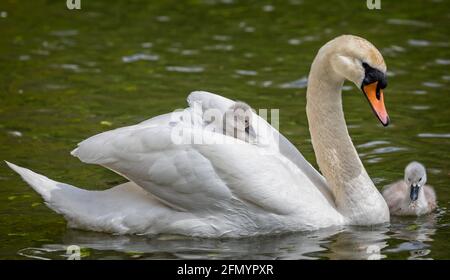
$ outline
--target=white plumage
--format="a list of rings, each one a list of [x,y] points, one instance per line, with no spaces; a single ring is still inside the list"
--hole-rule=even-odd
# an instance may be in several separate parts
[[[43,197],[49,207],[64,216],[72,227],[114,233],[159,234],[164,233],[208,237],[235,237],[313,229],[346,224],[375,224],[389,221],[387,206],[365,171],[350,140],[345,125],[340,98],[342,84],[345,78],[356,83],[364,78],[364,72],[357,59],[351,61],[358,70],[346,73],[350,66],[333,65],[333,60],[325,60],[329,55],[346,50],[348,56],[366,54],[364,61],[385,72],[385,66],[380,54],[372,45],[363,39],[352,36],[342,36],[330,42],[318,52],[309,80],[311,85],[308,89],[308,114],[315,152],[320,155],[319,166],[326,171],[328,184],[321,174],[312,167],[289,141],[254,112],[251,118],[251,127],[255,129],[256,144],[248,143],[223,134],[205,114],[211,108],[223,115],[235,102],[209,92],[192,92],[187,99],[189,106],[186,110],[156,117],[138,124],[101,133],[81,142],[71,153],[85,163],[98,164],[110,169],[127,178],[130,182],[102,191],[88,191],[54,181],[8,162],[10,167],[14,170]],[[323,134],[320,129],[340,129],[337,135]],[[186,137],[178,137],[181,130]],[[313,103],[315,98],[324,102]],[[233,144],[227,144],[229,140],[234,140]],[[319,122],[313,123],[317,117]]]

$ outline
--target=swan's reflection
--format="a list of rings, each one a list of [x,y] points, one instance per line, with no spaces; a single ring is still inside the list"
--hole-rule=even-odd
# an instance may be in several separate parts
[[[428,216],[414,217],[392,217],[392,221],[391,230],[393,232],[392,236],[398,239],[409,241],[424,242],[434,241],[431,237],[435,234],[436,228],[437,218],[437,214],[426,215]]]
[[[112,251],[124,253],[125,257],[128,252],[138,252],[146,258],[158,259],[163,258],[202,259],[314,259],[319,257],[310,254],[327,250],[322,244],[328,243],[327,239],[341,230],[334,228],[312,232],[289,234],[236,239],[210,239],[190,238],[178,236],[161,236],[152,238],[140,236],[114,236],[106,234],[68,230],[64,238],[64,245],[66,246],[74,244],[79,246],[101,251]]]
[[[155,237],[114,235],[68,229],[63,238],[62,244],[48,244],[38,248],[26,248],[20,251],[20,256],[55,259],[66,258],[66,248],[71,245],[76,245],[89,250],[91,254],[83,257],[99,259],[117,258],[124,259],[132,258],[147,259],[378,259],[406,254],[407,259],[424,259],[431,253],[429,242],[433,241],[432,237],[436,231],[437,220],[440,214],[416,218],[398,218],[392,217],[390,225],[366,227],[350,226],[324,229],[316,231],[236,239],[211,239],[191,238],[179,236],[159,236]]]
[[[327,245],[328,250],[324,257],[331,259],[381,259],[387,257],[382,254],[382,249],[388,246],[387,239],[389,238],[387,234],[389,230],[388,225],[383,225],[381,226],[364,227],[355,226],[347,227],[346,230],[334,236],[333,241]]]
[[[437,220],[441,213],[432,213],[434,214],[420,217],[392,217],[391,222],[391,230],[392,234],[391,237],[397,240],[404,241],[391,248],[385,252],[392,253],[409,252],[409,256],[408,259],[430,259],[425,257],[431,253],[430,246],[428,243],[433,241],[432,237],[436,231]]]
[[[141,236],[119,236],[74,230],[67,230],[61,245],[45,245],[46,249],[52,248],[63,252],[68,245],[75,245],[95,251],[98,258],[107,258],[111,255],[121,258],[130,258],[135,257],[147,259],[284,259],[317,259],[321,258],[342,259],[366,259],[378,253],[367,251],[370,246],[376,245],[381,249],[387,246],[386,239],[388,238],[386,234],[387,227],[369,228],[331,228],[310,232],[296,233],[273,236],[266,236],[236,239],[200,239],[177,236],[161,236],[152,238]]]

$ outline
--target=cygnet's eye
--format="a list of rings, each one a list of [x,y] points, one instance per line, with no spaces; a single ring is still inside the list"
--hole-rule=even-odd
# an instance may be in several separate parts
[[[422,178],[421,179],[420,177],[419,182],[421,182]]]
[[[408,178],[408,181],[411,181],[411,178]]]

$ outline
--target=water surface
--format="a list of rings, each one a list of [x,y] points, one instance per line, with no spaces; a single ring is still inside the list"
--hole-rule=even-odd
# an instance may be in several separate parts
[[[68,154],[82,139],[106,130],[137,123],[150,117],[184,107],[187,94],[194,90],[205,90],[248,102],[254,108],[280,108],[280,129],[302,152],[309,161],[316,164],[309,138],[305,109],[306,79],[311,62],[320,46],[334,37],[343,34],[361,35],[374,43],[383,54],[388,65],[389,85],[385,92],[386,105],[392,121],[389,127],[383,128],[372,114],[366,100],[354,86],[346,84],[343,91],[345,113],[350,133],[368,172],[378,187],[401,178],[405,164],[417,159],[428,167],[429,184],[435,186],[439,202],[438,212],[428,217],[393,219],[390,226],[351,227],[238,240],[206,240],[166,236],[151,238],[135,236],[116,236],[67,229],[64,219],[46,207],[39,196],[4,165],[0,165],[0,259],[52,258],[65,258],[65,247],[74,244],[82,246],[82,257],[91,259],[114,258],[259,258],[280,259],[289,258],[360,259],[375,258],[404,259],[417,258],[450,259],[450,217],[448,213],[450,172],[449,70],[450,58],[448,25],[450,17],[449,1],[382,1],[382,11],[368,11],[364,1],[279,1],[194,0],[188,1],[130,1],[122,3],[107,1],[82,1],[82,11],[68,11],[63,0],[36,0],[25,3],[17,1],[1,1],[0,9],[0,158],[25,166],[54,179],[89,189],[106,189],[125,180],[100,167],[83,164]]]

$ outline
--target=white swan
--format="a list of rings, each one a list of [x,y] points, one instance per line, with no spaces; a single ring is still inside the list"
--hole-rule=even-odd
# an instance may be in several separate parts
[[[425,185],[427,181],[427,176],[425,167],[418,162],[411,162],[406,166],[404,174],[404,179],[384,187],[382,191],[382,194],[386,201],[390,210],[391,215],[406,216],[418,216],[430,213],[435,210],[437,206],[436,199],[436,195],[434,190],[430,185]]]
[[[307,96],[307,113],[312,142],[319,166],[326,180],[309,164],[292,144],[255,113],[252,118],[252,126],[266,128],[270,133],[257,132],[258,146],[243,142],[239,145],[215,144],[176,144],[173,140],[173,128],[181,128],[193,138],[219,142],[231,137],[215,132],[199,110],[214,109],[223,113],[234,104],[231,100],[206,92],[192,92],[188,98],[188,111],[162,115],[136,125],[117,129],[96,135],[80,143],[72,154],[84,162],[102,165],[127,178],[130,182],[102,191],[89,191],[54,181],[21,167],[7,163],[43,197],[49,207],[64,216],[71,227],[123,234],[158,234],[165,233],[207,237],[234,237],[313,229],[346,224],[367,225],[389,222],[389,210],[383,198],[370,179],[359,158],[347,130],[342,108],[341,89],[346,78],[360,87],[383,125],[387,125],[389,120],[383,102],[386,66],[380,53],[370,42],[356,36],[344,35],[329,42],[320,49],[311,67]]]

